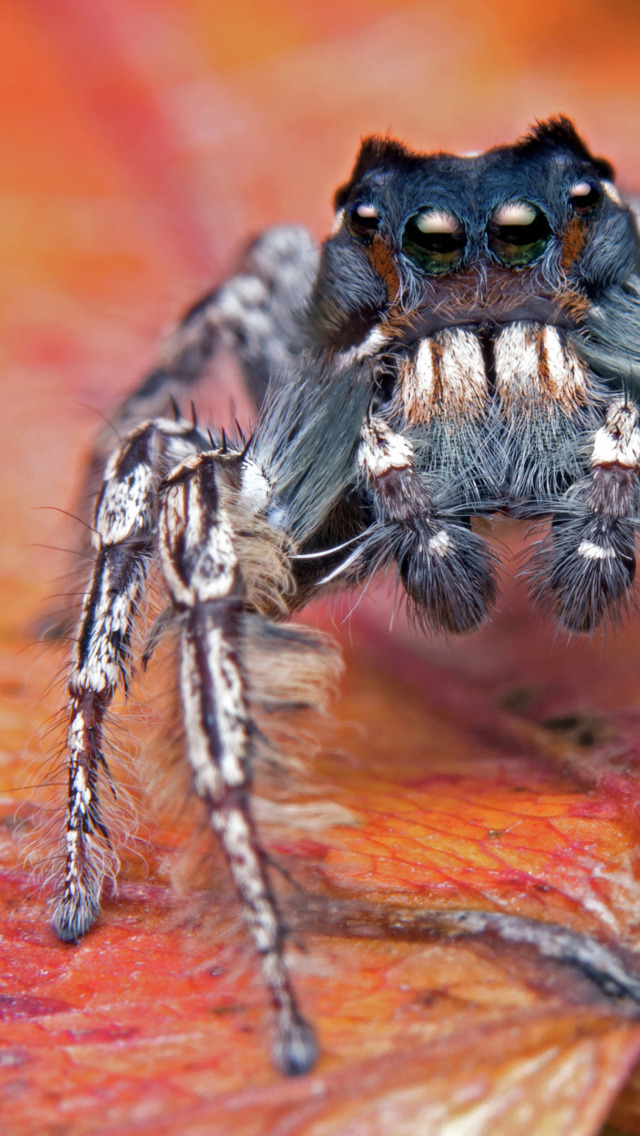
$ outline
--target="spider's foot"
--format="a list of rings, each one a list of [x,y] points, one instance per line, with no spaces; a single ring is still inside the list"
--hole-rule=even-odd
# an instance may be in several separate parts
[[[57,937],[66,942],[76,942],[88,932],[96,921],[100,912],[99,897],[77,888],[75,892],[65,891],[55,907],[52,919],[52,925]]]
[[[635,573],[634,531],[632,522],[628,519],[595,517],[587,521],[580,520],[555,523],[552,535],[552,541],[533,562],[534,576],[534,597],[543,610],[551,611],[562,626],[573,632],[591,632],[608,618],[615,621],[628,605]]]
[[[417,618],[437,630],[444,629],[457,634],[467,633],[480,627],[488,617],[496,597],[496,585],[491,554],[482,538],[461,524],[446,524],[431,520],[420,525],[416,524],[405,540],[405,554],[400,564],[401,577],[409,598],[413,601]]]
[[[294,1076],[303,1075],[311,1071],[317,1061],[318,1053],[318,1047],[314,1032],[309,1024],[298,1014],[293,1017],[287,1017],[286,1022],[279,1022],[279,1032],[274,1051],[274,1061],[276,1065],[285,1075]]]

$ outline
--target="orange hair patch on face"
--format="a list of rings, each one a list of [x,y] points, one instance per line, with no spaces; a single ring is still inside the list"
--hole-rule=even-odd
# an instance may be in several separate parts
[[[571,219],[565,229],[562,238],[562,253],[561,264],[563,269],[567,271],[571,268],[578,258],[583,249],[586,242],[587,234],[585,222],[579,216],[575,215]]]
[[[367,255],[373,268],[384,281],[389,302],[393,301],[397,294],[399,287],[399,278],[396,266],[391,252],[382,237],[376,234],[367,250]]]
[[[558,307],[562,309],[577,326],[580,326],[584,321],[590,309],[589,299],[568,287],[558,299]]]

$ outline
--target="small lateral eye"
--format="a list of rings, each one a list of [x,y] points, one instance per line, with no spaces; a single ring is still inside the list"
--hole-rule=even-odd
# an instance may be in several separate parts
[[[587,181],[583,181],[573,186],[569,195],[569,202],[574,212],[581,214],[589,213],[599,206],[603,199],[603,192],[597,184]]]
[[[465,235],[463,227],[455,215],[435,208],[424,208],[407,219],[403,233],[402,244],[403,252],[425,271],[438,274],[453,270],[461,259],[464,251]]]
[[[542,254],[553,236],[548,220],[542,210],[528,202],[516,201],[504,204],[495,212],[488,226],[488,240],[489,248],[502,263],[511,267],[518,267],[530,264]]]
[[[352,234],[363,237],[371,237],[378,229],[380,222],[380,215],[377,209],[371,204],[362,203],[354,206],[349,212],[347,216],[347,224]]]

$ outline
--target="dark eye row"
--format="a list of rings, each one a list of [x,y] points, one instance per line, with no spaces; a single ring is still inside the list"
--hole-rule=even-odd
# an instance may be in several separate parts
[[[502,205],[492,216],[487,228],[487,240],[489,248],[496,258],[505,266],[518,267],[528,265],[542,255],[553,235],[548,219],[540,208],[526,201],[515,201]],[[402,239],[402,250],[420,269],[432,273],[445,273],[454,269],[463,257],[466,241],[466,235],[462,224],[454,214],[434,208],[423,207],[409,218],[405,224]],[[380,215],[373,205],[363,203],[355,206],[348,212],[346,221],[349,232],[366,241],[374,236],[380,224]],[[573,213],[585,216],[595,211],[602,202],[603,193],[599,185],[589,181],[584,181],[575,185],[570,192],[569,203]]]

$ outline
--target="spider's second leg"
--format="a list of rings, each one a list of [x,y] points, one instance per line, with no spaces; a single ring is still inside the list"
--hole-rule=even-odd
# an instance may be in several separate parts
[[[181,686],[187,748],[196,790],[209,809],[212,825],[222,844],[258,952],[277,1017],[276,1063],[286,1074],[306,1073],[315,1062],[317,1049],[313,1031],[300,1014],[284,960],[285,929],[269,885],[262,848],[254,826],[250,806],[250,767],[254,737],[249,707],[249,690],[242,658],[244,622],[247,608],[256,610],[256,598],[247,582],[247,560],[259,561],[262,588],[272,586],[273,599],[285,595],[291,584],[282,550],[282,537],[248,507],[239,512],[242,455],[203,454],[174,471],[167,482],[160,534],[164,571],[176,606],[181,616]]]
[[[217,288],[189,308],[163,344],[157,365],[112,415],[111,422],[121,436],[137,422],[168,413],[171,399],[183,399],[201,378],[212,358],[221,346],[230,351],[240,362],[249,394],[256,406],[260,407],[271,373],[291,370],[303,345],[299,317],[317,266],[317,252],[309,232],[300,226],[281,226],[268,229],[249,246],[236,272]]]
[[[591,473],[587,480],[566,494],[554,516],[550,540],[543,544],[533,561],[534,592],[543,607],[553,612],[564,626],[573,631],[590,631],[606,617],[615,619],[628,603],[635,574],[635,529],[640,511],[640,492],[638,482],[640,470],[640,413],[626,395],[615,395],[609,403],[603,424],[593,437],[590,456]]]

